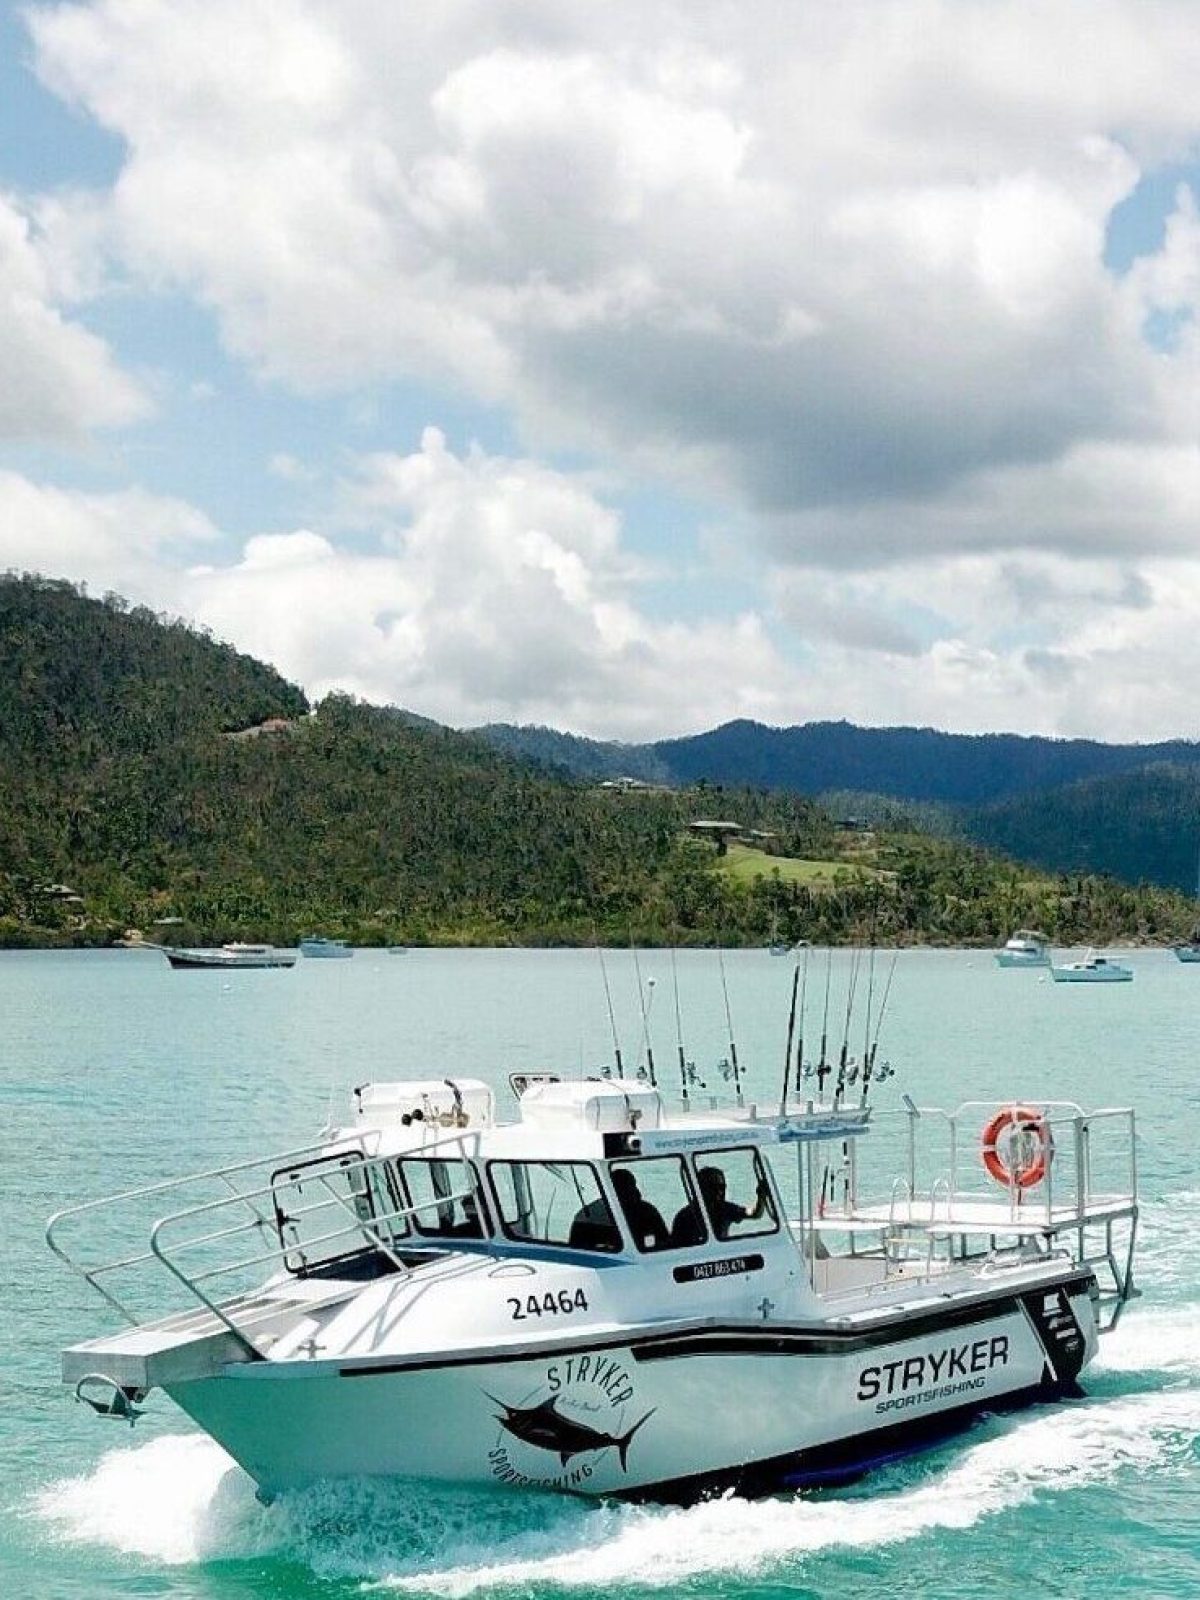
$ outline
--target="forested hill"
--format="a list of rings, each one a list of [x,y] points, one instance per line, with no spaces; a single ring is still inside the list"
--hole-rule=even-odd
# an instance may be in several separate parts
[[[179,622],[156,616],[146,608],[130,608],[116,596],[91,601],[66,582],[10,575],[0,579],[0,743],[7,763],[20,756],[62,771],[88,768],[97,760],[159,749],[195,735],[244,728],[271,718],[293,718],[308,711],[305,695],[275,670]]]
[[[1061,942],[1178,936],[1190,925],[1191,907],[1181,898],[1088,876],[1056,880],[957,842],[884,827],[870,833],[840,831],[826,812],[802,796],[753,789],[630,790],[565,779],[507,757],[479,739],[334,695],[309,712],[303,694],[276,673],[185,625],[43,580],[0,579],[0,943],[106,943],[131,928],[189,943],[242,938],[290,942],[311,929],[365,943],[474,942],[764,943],[769,939],[862,940],[873,926],[884,941],[995,942],[1021,923],[1040,925]],[[686,827],[698,817],[736,820],[753,841],[726,859]]]
[[[1174,887],[1190,894],[1196,892],[1200,833],[1200,769],[1190,766],[1157,765],[1140,771],[1068,785],[1049,794],[1025,796],[971,812],[963,821],[973,838],[1030,862],[1068,872],[1107,873],[1131,883],[1147,881]]]
[[[505,750],[585,776],[629,776],[682,785],[704,782],[784,789],[814,797],[832,791],[854,791],[922,801],[979,805],[1088,778],[1127,772],[1155,763],[1200,764],[1200,744],[1179,740],[1150,745],[1113,745],[1087,740],[1063,740],[1007,734],[959,735],[926,728],[863,728],[841,721],[779,728],[741,719],[701,734],[644,745],[622,745],[589,740],[544,729],[493,725],[478,732]]]

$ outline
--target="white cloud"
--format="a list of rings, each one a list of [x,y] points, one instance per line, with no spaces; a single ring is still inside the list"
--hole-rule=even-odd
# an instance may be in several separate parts
[[[664,725],[700,724],[709,716],[783,714],[787,668],[755,615],[691,625],[653,622],[636,603],[637,568],[622,550],[619,521],[586,482],[528,461],[489,456],[478,449],[457,457],[436,429],[428,429],[417,452],[365,457],[345,487],[346,515],[374,531],[370,550],[340,546],[313,532],[263,535],[250,540],[237,564],[194,570],[183,590],[189,607],[218,631],[268,658],[318,693],[337,687],[377,701],[392,701],[456,725],[495,719],[558,722],[625,736],[653,737]]]
[[[758,600],[693,623],[653,617],[617,518],[591,479],[524,459],[452,453],[435,431],[412,453],[359,460],[343,489],[350,541],[324,530],[260,533],[233,562],[180,572],[170,539],[137,556],[168,598],[320,690],[333,684],[460,723],[500,716],[640,737],[748,714],[785,722],[816,715],[1148,736],[1190,727],[1200,563],[1200,225],[1185,189],[1158,249],[1120,278],[1104,266],[1113,211],[1156,166],[1191,159],[1200,135],[1200,37],[1191,0],[804,0],[792,4],[498,6],[487,0],[400,9],[362,0],[98,0],[36,9],[31,22],[42,79],[125,141],[125,158],[112,190],[44,199],[13,245],[36,309],[22,326],[104,380],[45,387],[88,425],[125,416],[136,401],[99,343],[62,320],[56,304],[104,290],[104,278],[187,294],[213,312],[228,350],[258,373],[302,391],[341,386],[362,407],[367,384],[423,376],[507,409],[531,456],[578,449],[612,477],[679,484],[743,540],[737,563],[712,568]],[[82,551],[97,510],[66,498],[62,550]],[[282,451],[268,470],[299,488],[307,469]],[[1151,316],[1173,319],[1169,351],[1146,340]],[[122,551],[106,534],[92,554],[119,567]]]
[[[535,444],[579,445],[773,514],[942,495],[984,473],[1029,469],[1108,442],[1178,444],[1200,373],[1200,348],[1163,362],[1140,337],[1150,280],[1115,281],[1102,264],[1107,219],[1147,166],[1192,150],[1200,124],[1195,98],[1200,42],[1189,0],[1134,5],[1113,0],[864,0],[731,9],[724,5],[500,7],[468,0],[423,11],[313,0],[182,0],[167,9],[103,0],[35,10],[32,25],[43,78],[126,140],[129,154],[104,210],[106,245],[126,270],[190,292],[215,311],[230,349],[265,373],[303,388],[424,372],[514,407]],[[1020,515],[990,521],[992,539],[1021,542]]]
[[[79,443],[89,429],[125,424],[145,414],[146,400],[137,382],[118,369],[104,341],[65,317],[56,302],[52,274],[31,223],[14,201],[0,192],[0,401],[0,439]]]
[[[64,492],[0,473],[0,565],[80,577],[158,608],[193,617],[321,695],[334,687],[463,726],[493,720],[545,722],[604,737],[648,739],[749,715],[775,724],[842,715],[868,723],[928,723],[969,731],[996,728],[1141,739],[1193,732],[1192,686],[1200,672],[1200,559],[1165,554],[1140,563],[1100,556],[1085,560],[1032,550],[1005,558],[956,554],[868,571],[783,567],[769,576],[772,610],[686,622],[653,618],[639,598],[642,568],[626,555],[620,521],[586,479],[476,450],[459,456],[430,428],[415,452],[362,457],[343,489],[350,537],[303,529],[254,535],[235,553],[201,513],[181,502],[134,490],[110,495]]]

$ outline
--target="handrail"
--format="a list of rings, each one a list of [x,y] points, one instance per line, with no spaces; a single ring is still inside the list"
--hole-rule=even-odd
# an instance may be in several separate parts
[[[250,1231],[274,1228],[275,1222],[253,1202],[277,1195],[277,1180],[289,1166],[304,1162],[315,1168],[332,1163],[340,1173],[366,1173],[389,1158],[379,1156],[380,1129],[365,1129],[328,1139],[147,1184],[60,1209],[48,1219],[45,1229],[46,1246],[133,1327],[145,1321],[98,1279],[102,1276],[159,1261],[256,1354],[253,1346],[207,1296],[194,1288],[195,1276],[174,1265],[159,1246],[160,1230],[189,1217],[234,1206],[244,1206],[251,1214],[245,1221],[171,1246],[172,1250],[195,1248]],[[160,1218],[152,1224],[150,1250],[114,1260],[89,1263],[70,1252],[60,1239],[62,1225],[80,1216],[205,1184],[222,1183],[231,1192]],[[338,1205],[352,1218],[345,1227],[305,1242],[309,1247],[358,1233],[373,1247],[382,1250],[399,1270],[408,1270],[378,1231],[380,1226],[402,1220],[430,1208],[473,1198],[482,1218],[486,1215],[477,1186],[458,1194],[442,1196],[372,1218],[361,1218],[333,1191],[318,1170],[311,1170],[308,1177],[321,1182],[329,1198],[296,1209],[296,1218]],[[459,1129],[416,1150],[397,1154],[423,1157],[454,1146],[465,1161],[467,1140],[478,1144],[478,1133]],[[236,1177],[255,1172],[271,1171],[272,1181],[250,1188],[238,1187]],[[236,1265],[245,1266],[284,1258],[298,1247],[282,1247]],[[203,1277],[236,1270],[231,1264]]]
[[[114,1295],[94,1280],[98,1275],[115,1269],[122,1263],[102,1263],[97,1266],[86,1266],[72,1256],[55,1235],[60,1226],[71,1218],[206,1182],[224,1182],[232,1188],[229,1179],[235,1174],[275,1164],[281,1165],[326,1149],[334,1156],[342,1146],[347,1153],[356,1150],[367,1160],[367,1139],[370,1134],[378,1144],[378,1129],[346,1134],[331,1144],[318,1141],[263,1157],[249,1158],[122,1191],[62,1208],[49,1217],[44,1230],[45,1242],[50,1251],[72,1271],[80,1276],[132,1326],[137,1326],[140,1319]],[[151,1258],[153,1252],[129,1260],[125,1265],[136,1265]],[[248,1198],[244,1191],[235,1190],[228,1200]]]
[[[236,1203],[235,1197],[229,1196],[199,1204],[161,1218],[151,1230],[150,1249],[171,1274],[201,1302],[239,1341],[254,1358],[262,1358],[263,1353],[237,1326],[222,1307],[198,1286],[201,1282],[273,1260],[284,1260],[298,1249],[296,1245],[283,1243],[260,1256],[210,1269],[196,1274],[186,1272],[168,1253],[160,1238],[164,1230],[187,1219]],[[406,1219],[424,1211],[477,1196],[474,1187],[455,1194],[435,1197],[370,1218],[359,1217],[342,1199],[331,1191],[331,1202],[342,1206],[352,1219],[343,1227],[308,1241],[310,1246],[359,1233],[383,1252],[402,1273],[410,1270],[384,1240],[380,1231],[384,1224]],[[174,1248],[179,1251],[258,1226],[253,1220],[235,1228],[184,1240]],[[261,1189],[248,1191],[243,1198],[259,1198],[274,1192],[272,1184]],[[363,1170],[381,1158],[365,1158],[358,1168],[341,1170]]]

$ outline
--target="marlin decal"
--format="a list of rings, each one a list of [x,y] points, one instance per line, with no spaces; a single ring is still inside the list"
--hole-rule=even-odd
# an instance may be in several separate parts
[[[503,1409],[495,1417],[505,1430],[521,1441],[537,1448],[557,1454],[564,1468],[573,1456],[616,1446],[622,1469],[627,1471],[627,1452],[634,1435],[654,1413],[654,1408],[647,1412],[622,1436],[614,1436],[572,1419],[557,1410],[557,1396],[552,1396],[534,1406],[526,1407],[513,1406],[489,1394],[488,1399]]]

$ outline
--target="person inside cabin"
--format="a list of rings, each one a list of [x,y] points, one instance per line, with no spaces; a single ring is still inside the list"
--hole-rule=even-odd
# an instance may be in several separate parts
[[[728,1239],[732,1229],[736,1224],[761,1218],[767,1210],[769,1195],[765,1183],[760,1184],[753,1210],[728,1199],[726,1173],[716,1165],[697,1168],[697,1175],[701,1191],[716,1237],[720,1240]]]
[[[687,1202],[676,1214],[673,1220],[671,1230],[671,1243],[673,1248],[680,1248],[702,1244],[706,1238],[705,1227],[698,1203],[690,1197]]]
[[[612,1180],[621,1208],[637,1246],[645,1252],[666,1248],[671,1242],[671,1235],[661,1214],[655,1206],[642,1195],[634,1173],[625,1167],[617,1167],[612,1170]]]
[[[601,1193],[581,1207],[572,1222],[567,1241],[569,1248],[602,1251],[619,1251],[624,1247],[620,1232],[612,1215],[607,1201]]]

